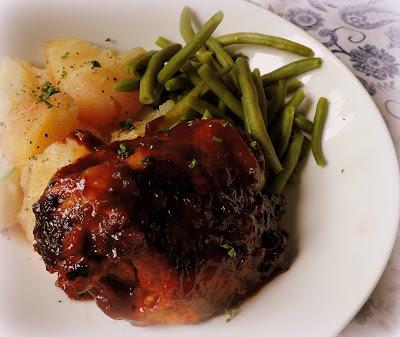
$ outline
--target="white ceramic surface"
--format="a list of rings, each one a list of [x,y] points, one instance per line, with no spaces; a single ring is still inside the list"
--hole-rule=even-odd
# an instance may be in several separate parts
[[[283,36],[308,45],[324,60],[324,68],[302,77],[307,94],[312,98],[311,111],[315,108],[315,99],[324,94],[330,101],[329,115],[324,140],[324,149],[330,164],[322,169],[309,160],[303,173],[301,183],[288,193],[288,210],[284,222],[293,236],[294,259],[290,270],[275,279],[242,305],[236,317],[228,324],[222,315],[200,325],[136,328],[124,322],[113,321],[102,314],[93,303],[71,302],[54,284],[55,277],[46,272],[40,259],[16,229],[0,236],[0,336],[14,337],[29,336],[94,336],[98,337],[147,336],[253,336],[335,336],[362,305],[378,280],[390,254],[399,222],[399,178],[398,165],[390,137],[380,115],[372,101],[360,84],[338,59],[305,33],[274,15],[242,1],[182,0],[168,0],[58,1],[42,0],[38,1],[4,0],[0,2],[0,56],[10,55],[31,59],[38,63],[42,62],[41,45],[48,39],[74,35],[106,46],[105,38],[109,37],[117,41],[115,48],[128,49],[134,46],[152,47],[155,40],[160,34],[178,41],[178,23],[180,10],[186,4],[191,5],[203,20],[219,8],[225,11],[225,18],[218,32],[254,31]],[[245,48],[251,58],[251,64],[265,72],[294,59],[293,55],[261,48]]]

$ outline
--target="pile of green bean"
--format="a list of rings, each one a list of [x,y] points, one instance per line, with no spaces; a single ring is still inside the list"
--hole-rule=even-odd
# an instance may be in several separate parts
[[[165,114],[165,120],[159,127],[159,131],[165,130],[182,121],[199,118],[207,119],[218,118],[245,129],[254,140],[251,145],[260,147],[265,156],[267,168],[267,189],[275,193],[282,193],[290,178],[294,176],[310,148],[318,166],[326,164],[321,145],[322,134],[327,114],[327,98],[321,97],[318,101],[314,121],[309,120],[297,109],[306,97],[301,82],[295,77],[321,66],[322,60],[316,57],[310,48],[283,38],[255,33],[236,33],[215,37],[211,36],[223,19],[223,12],[217,12],[195,33],[192,24],[192,11],[186,6],[180,16],[180,29],[185,45],[172,42],[164,37],[159,37],[155,43],[160,49],[147,51],[127,63],[126,68],[132,77],[115,83],[114,89],[122,92],[140,90],[139,96],[141,103],[157,107],[166,100],[171,99],[175,101],[175,106]],[[258,45],[283,50],[305,57],[261,76],[259,69],[250,70],[248,59],[243,55],[232,55],[227,47],[236,44]]]

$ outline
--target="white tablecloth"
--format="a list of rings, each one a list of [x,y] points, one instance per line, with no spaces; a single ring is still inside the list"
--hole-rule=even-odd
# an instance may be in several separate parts
[[[295,24],[316,38],[327,47],[351,69],[375,101],[389,129],[396,148],[398,158],[400,158],[400,0],[247,0],[281,16]],[[390,261],[378,285],[371,296],[362,309],[339,336],[345,337],[385,337],[400,336],[400,237],[398,236]]]

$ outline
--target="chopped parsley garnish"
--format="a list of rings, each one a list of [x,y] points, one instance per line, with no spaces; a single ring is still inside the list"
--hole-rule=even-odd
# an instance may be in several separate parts
[[[89,62],[91,65],[91,69],[97,68],[101,68],[101,63],[100,65],[99,61],[95,60],[93,60]]]
[[[130,118],[122,121],[120,121],[119,125],[121,129],[127,131],[132,131],[130,130],[134,129],[133,120]]]
[[[67,76],[67,72],[64,68],[61,75],[61,78],[65,79]]]
[[[230,245],[226,243],[222,245],[221,246],[221,247],[227,250],[227,254],[231,257],[233,258],[236,257],[236,252],[234,248]]]
[[[122,142],[119,146],[118,150],[118,154],[121,159],[126,159],[129,155],[129,153],[126,147]]]
[[[46,103],[47,107],[49,108],[53,107],[53,103],[52,105],[48,100],[52,95],[60,92],[60,89],[57,87],[53,86],[50,82],[47,81],[42,85],[41,90],[41,94],[37,97],[37,101]]]
[[[250,146],[252,149],[256,149],[257,145],[257,141],[252,141],[250,142]]]
[[[224,140],[218,137],[214,136],[213,135],[212,141],[216,143],[222,143],[223,141]]]
[[[105,39],[105,42],[109,42],[114,43],[115,41],[108,37],[108,38]]]
[[[60,57],[65,60],[66,59],[67,59],[70,53],[68,52],[65,53]]]
[[[193,160],[189,163],[188,167],[192,169],[196,167],[198,163],[196,159],[191,159]]]
[[[234,314],[234,308],[225,308],[225,312],[226,320],[225,318],[226,323],[230,322],[233,318]]]

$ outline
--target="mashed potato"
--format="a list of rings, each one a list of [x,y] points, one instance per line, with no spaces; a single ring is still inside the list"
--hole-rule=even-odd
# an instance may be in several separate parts
[[[0,227],[7,227],[19,222],[24,229],[30,241],[33,242],[33,229],[36,221],[31,207],[42,194],[49,181],[58,169],[71,163],[88,152],[85,148],[74,140],[67,137],[74,129],[86,129],[105,141],[129,139],[143,135],[146,123],[166,112],[174,104],[168,101],[158,110],[141,112],[142,106],[139,101],[137,92],[117,92],[112,87],[115,81],[129,77],[124,66],[127,61],[143,52],[140,48],[123,53],[100,48],[86,41],[75,39],[61,39],[48,42],[45,46],[46,69],[34,68],[29,62],[19,59],[4,58],[0,64],[0,144],[2,156],[0,163]],[[122,120],[129,120],[134,126],[133,130],[115,131]]]

